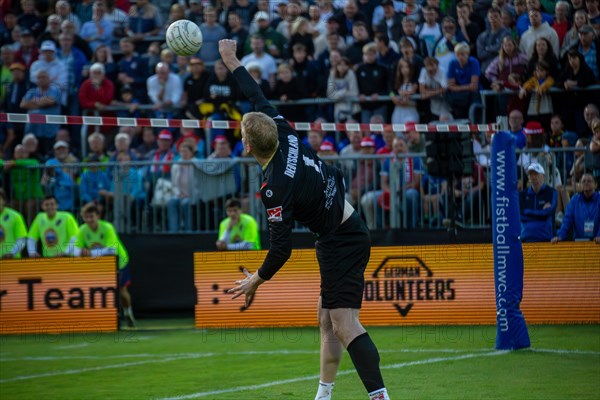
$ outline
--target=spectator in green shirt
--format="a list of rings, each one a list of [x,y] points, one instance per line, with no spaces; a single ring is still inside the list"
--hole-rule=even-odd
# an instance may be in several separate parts
[[[0,258],[3,259],[21,258],[21,252],[26,243],[27,231],[23,216],[18,212],[5,206],[7,199],[4,190],[0,188]]]
[[[220,223],[219,230],[219,234],[216,246],[218,250],[257,250],[261,249],[260,240],[260,236],[256,220],[251,216],[242,212],[241,207],[241,203],[239,199],[233,198],[226,202],[226,209],[227,217]]]
[[[54,195],[47,195],[42,202],[42,211],[36,217],[30,227],[27,240],[27,250],[30,257],[39,257],[36,246],[39,239],[42,243],[42,250],[43,257],[58,257],[72,255],[75,243],[77,239],[78,229],[77,223],[74,217],[70,212],[62,211],[58,211],[58,201]]]
[[[128,324],[131,328],[135,326],[135,319],[132,311],[131,298],[128,287],[131,283],[131,276],[129,266],[129,256],[124,246],[119,238],[113,225],[106,221],[100,219],[100,211],[95,203],[89,202],[82,208],[81,213],[84,223],[79,228],[75,246],[74,255],[87,257],[116,256],[118,263],[118,283],[120,295],[120,300],[124,315],[127,319]]]
[[[12,202],[12,206],[24,214],[30,223],[36,211],[36,205],[44,196],[41,184],[41,169],[34,167],[39,166],[39,162],[34,158],[30,158],[28,153],[23,145],[20,144],[15,147],[13,160],[5,162],[0,161],[0,166],[3,166],[5,170],[9,171],[9,177],[11,184]]]

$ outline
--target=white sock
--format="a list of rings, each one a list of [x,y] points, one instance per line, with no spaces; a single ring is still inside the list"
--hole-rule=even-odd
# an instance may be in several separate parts
[[[369,399],[372,400],[390,400],[390,398],[387,392],[386,388],[382,388],[370,393],[369,394]]]
[[[320,381],[317,393],[315,399],[316,400],[329,400],[331,399],[331,395],[334,385],[334,383],[327,383]]]

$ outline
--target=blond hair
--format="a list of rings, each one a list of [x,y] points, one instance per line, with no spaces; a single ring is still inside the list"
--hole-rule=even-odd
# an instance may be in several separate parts
[[[88,143],[90,143],[95,139],[100,139],[104,144],[105,139],[104,135],[103,135],[99,132],[95,132],[88,136]]]
[[[287,63],[282,63],[278,66],[277,71],[279,73],[283,70],[287,70],[291,72],[293,72],[293,69],[291,65]]]
[[[308,19],[307,19],[303,17],[297,17],[293,24],[292,25],[291,34],[293,35],[299,32],[300,29],[304,23],[309,23]]]
[[[454,48],[454,53],[457,54],[461,53],[470,55],[470,49],[469,45],[465,42],[459,42]]]
[[[263,113],[257,112],[251,112],[244,115],[242,121],[242,126],[245,132],[245,141],[251,146],[253,155],[262,158],[268,158],[275,152],[279,144],[277,131],[277,127],[273,119]]]

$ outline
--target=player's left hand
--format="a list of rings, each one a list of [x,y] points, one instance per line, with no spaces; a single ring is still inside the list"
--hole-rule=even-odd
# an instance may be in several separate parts
[[[231,300],[235,299],[243,294],[245,295],[245,305],[247,308],[250,304],[255,293],[258,288],[264,281],[257,273],[252,274],[245,268],[243,268],[242,271],[246,276],[246,278],[235,282],[238,286],[228,290],[227,293],[234,294]]]

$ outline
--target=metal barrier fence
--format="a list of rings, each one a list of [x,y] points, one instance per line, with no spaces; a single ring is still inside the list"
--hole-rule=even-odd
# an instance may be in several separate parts
[[[242,201],[244,211],[255,217],[261,230],[267,230],[265,211],[259,196],[262,174],[259,166],[253,158],[238,158],[164,162],[95,163],[83,164],[42,165],[30,160],[21,160],[5,163],[1,178],[9,199],[9,206],[21,211],[29,225],[39,210],[44,195],[53,194],[58,198],[59,209],[74,212],[80,221],[78,213],[82,205],[95,200],[104,210],[104,218],[113,223],[119,232],[131,234],[215,232],[225,215],[225,203],[228,198],[239,197]],[[458,223],[467,228],[490,227],[491,194],[488,152],[475,153],[477,161],[474,175],[456,179],[454,187],[450,188],[445,180],[432,177],[426,173],[425,154],[339,156],[323,157],[324,161],[339,167],[345,173],[347,190],[346,197],[365,219],[370,229],[443,229],[448,226],[449,209],[453,206],[451,195],[455,195],[458,206]],[[578,191],[577,183],[583,171],[593,171],[593,156],[584,148],[566,148],[562,149],[528,149],[515,155],[519,159],[521,188],[527,184],[524,170],[534,158],[546,169],[546,182],[558,189],[560,197],[557,212],[564,211],[571,195]],[[298,224],[296,230],[305,229]]]

